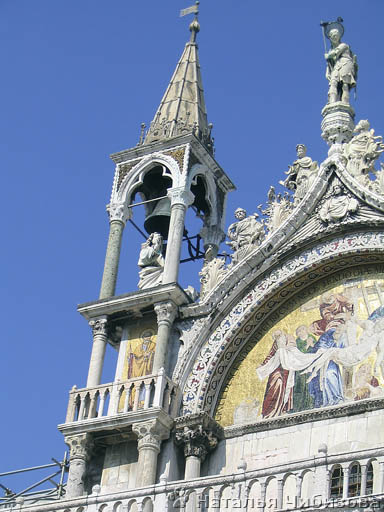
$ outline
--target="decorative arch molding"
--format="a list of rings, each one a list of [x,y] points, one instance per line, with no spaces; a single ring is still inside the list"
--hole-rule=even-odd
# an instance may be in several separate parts
[[[123,203],[129,205],[131,199],[132,193],[138,186],[142,184],[145,174],[156,164],[161,165],[169,171],[169,174],[163,171],[163,176],[169,177],[172,181],[172,187],[179,187],[181,180],[181,170],[178,163],[174,158],[159,152],[146,156],[130,170],[123,180],[118,190],[114,190],[112,194],[111,203]]]
[[[362,231],[333,237],[285,260],[251,284],[243,288],[241,298],[223,313],[216,316],[216,327],[212,330],[212,322],[205,320],[191,345],[196,347],[194,356],[188,355],[193,364],[180,375],[180,383],[183,390],[182,415],[205,411],[214,416],[217,402],[229,369],[256,331],[259,335],[263,328],[268,330],[280,317],[279,313],[273,314],[280,308],[289,307],[288,301],[292,301],[299,291],[313,292],[313,287],[318,283],[326,284],[335,279],[336,273],[347,272],[357,271],[361,274],[368,264],[384,264],[384,231]]]

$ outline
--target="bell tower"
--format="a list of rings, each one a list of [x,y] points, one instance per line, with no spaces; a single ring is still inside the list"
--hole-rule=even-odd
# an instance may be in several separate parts
[[[96,492],[111,492],[156,484],[167,469],[161,454],[165,445],[168,451],[167,460],[172,456],[173,442],[169,439],[174,420],[178,415],[181,399],[178,384],[172,380],[172,374],[182,346],[173,324],[178,316],[180,306],[194,301],[178,284],[181,249],[186,236],[185,220],[187,208],[193,208],[202,222],[198,237],[202,239],[205,255],[215,256],[224,237],[224,218],[227,193],[235,188],[215,159],[211,125],[207,120],[196,39],[200,29],[196,5],[194,19],[190,25],[191,34],[155,115],[147,131],[143,124],[139,143],[135,147],[111,155],[116,167],[110,202],[107,206],[110,228],[99,300],[79,305],[78,310],[90,324],[93,340],[86,388],[73,387],[70,393],[66,422],[59,426],[70,449],[70,467],[67,490],[68,498]],[[138,250],[139,289],[115,296],[122,236],[126,223],[134,217],[136,205],[145,208],[144,229],[149,237]],[[117,352],[114,382],[101,383],[105,352],[108,344]]]

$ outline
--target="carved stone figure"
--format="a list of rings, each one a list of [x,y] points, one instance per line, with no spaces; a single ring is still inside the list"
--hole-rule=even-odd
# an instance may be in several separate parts
[[[358,210],[359,205],[356,199],[345,193],[345,190],[340,185],[336,184],[333,188],[331,194],[326,199],[319,211],[319,215],[322,221],[327,224],[330,223],[335,223],[341,220],[349,214],[354,213]]]
[[[366,186],[370,184],[369,172],[376,176],[376,171],[374,167],[375,162],[384,150],[384,145],[382,141],[382,136],[374,136],[374,130],[370,128],[370,123],[366,120],[360,120],[355,129],[355,134],[351,141],[344,146],[344,155],[347,160],[347,171],[362,184]]]
[[[246,211],[242,208],[238,208],[235,212],[235,216],[238,220],[238,222],[233,223],[229,226],[227,234],[228,238],[232,241],[225,243],[228,245],[235,251],[246,245],[250,245],[255,244],[260,245],[260,244],[264,238],[264,230],[261,222],[257,221],[258,214],[253,214],[247,217]]]
[[[331,43],[331,48],[329,52],[325,53],[325,57],[327,64],[326,76],[329,82],[328,103],[331,104],[340,101],[349,105],[350,94],[350,90],[356,86],[357,74],[358,69],[356,56],[352,52],[348,44],[341,41],[344,30],[340,22],[325,23],[325,33]]]
[[[319,169],[318,163],[306,155],[307,150],[305,144],[299,144],[296,146],[297,158],[289,168],[286,174],[288,175],[285,181],[280,183],[290,190],[295,191],[294,196],[294,203],[296,204],[302,200],[313,182]]]
[[[147,240],[147,241],[142,244],[138,262],[138,266],[142,269],[139,273],[140,280],[138,284],[139,289],[143,289],[161,285],[165,261],[162,255],[163,239],[159,233],[152,233]]]

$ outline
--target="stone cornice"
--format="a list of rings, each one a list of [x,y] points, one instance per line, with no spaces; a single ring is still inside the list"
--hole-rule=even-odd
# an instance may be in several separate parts
[[[176,283],[171,283],[126,294],[81,304],[78,306],[78,310],[81,315],[89,321],[96,317],[104,315],[110,315],[119,312],[123,312],[135,314],[139,313],[143,310],[156,303],[170,300],[177,306],[190,303],[191,299],[187,295],[183,289]]]
[[[384,398],[379,399],[368,399],[337,406],[331,406],[319,409],[315,409],[269,419],[265,419],[254,423],[245,424],[230,426],[224,428],[224,435],[225,439],[229,439],[252,433],[261,432],[284,428],[301,424],[326,420],[361,414],[376,410],[384,409]]]
[[[136,411],[132,411],[125,413],[120,413],[115,415],[89,419],[68,423],[58,425],[58,429],[62,432],[64,436],[72,436],[80,434],[103,432],[108,431],[112,434],[114,431],[123,432],[130,432],[133,424],[153,420],[157,420],[162,424],[167,426],[167,428],[171,428],[174,420],[161,408],[152,407],[146,410],[142,409]]]

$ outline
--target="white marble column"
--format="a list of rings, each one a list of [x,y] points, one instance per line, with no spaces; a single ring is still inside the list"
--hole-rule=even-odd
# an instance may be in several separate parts
[[[157,316],[158,330],[156,340],[156,345],[153,366],[153,373],[157,373],[160,369],[165,367],[167,350],[172,326],[177,314],[177,306],[171,301],[165,301],[153,305]]]
[[[366,494],[367,473],[367,465],[368,464],[364,463],[360,465],[361,469],[361,476],[360,495],[363,496]]]
[[[107,247],[103,274],[99,298],[101,299],[113,296],[115,293],[121,246],[123,233],[126,221],[131,215],[131,210],[128,210],[123,203],[109,204],[107,207],[110,219],[110,229]]]
[[[169,436],[169,430],[167,429],[156,420],[150,420],[142,423],[133,424],[132,431],[138,436],[138,450],[139,454],[136,477],[136,487],[143,487],[155,484],[156,482],[157,466],[157,460],[160,449],[161,441]]]
[[[194,195],[188,190],[186,190],[182,187],[168,189],[168,196],[171,202],[171,213],[167,247],[162,284],[177,282],[180,261],[181,247],[184,230],[185,214],[188,207],[193,203]]]
[[[343,471],[343,491],[342,498],[344,499],[348,498],[349,482],[349,475],[350,471],[349,466],[344,466],[342,467]]]
[[[81,434],[74,436],[69,436],[65,438],[65,442],[68,446],[70,450],[70,456],[69,471],[66,490],[66,498],[73,498],[81,496],[85,494],[84,484],[84,480],[86,469],[86,465],[92,445],[92,443],[89,434]]]
[[[107,342],[107,318],[103,316],[89,322],[93,333],[93,342],[86,388],[100,385]]]
[[[277,479],[277,499],[276,506],[277,510],[281,510],[283,507],[283,492],[284,482],[282,478],[278,478],[280,479]]]
[[[383,493],[384,491],[384,460],[379,460],[379,483],[377,492],[379,493]]]

